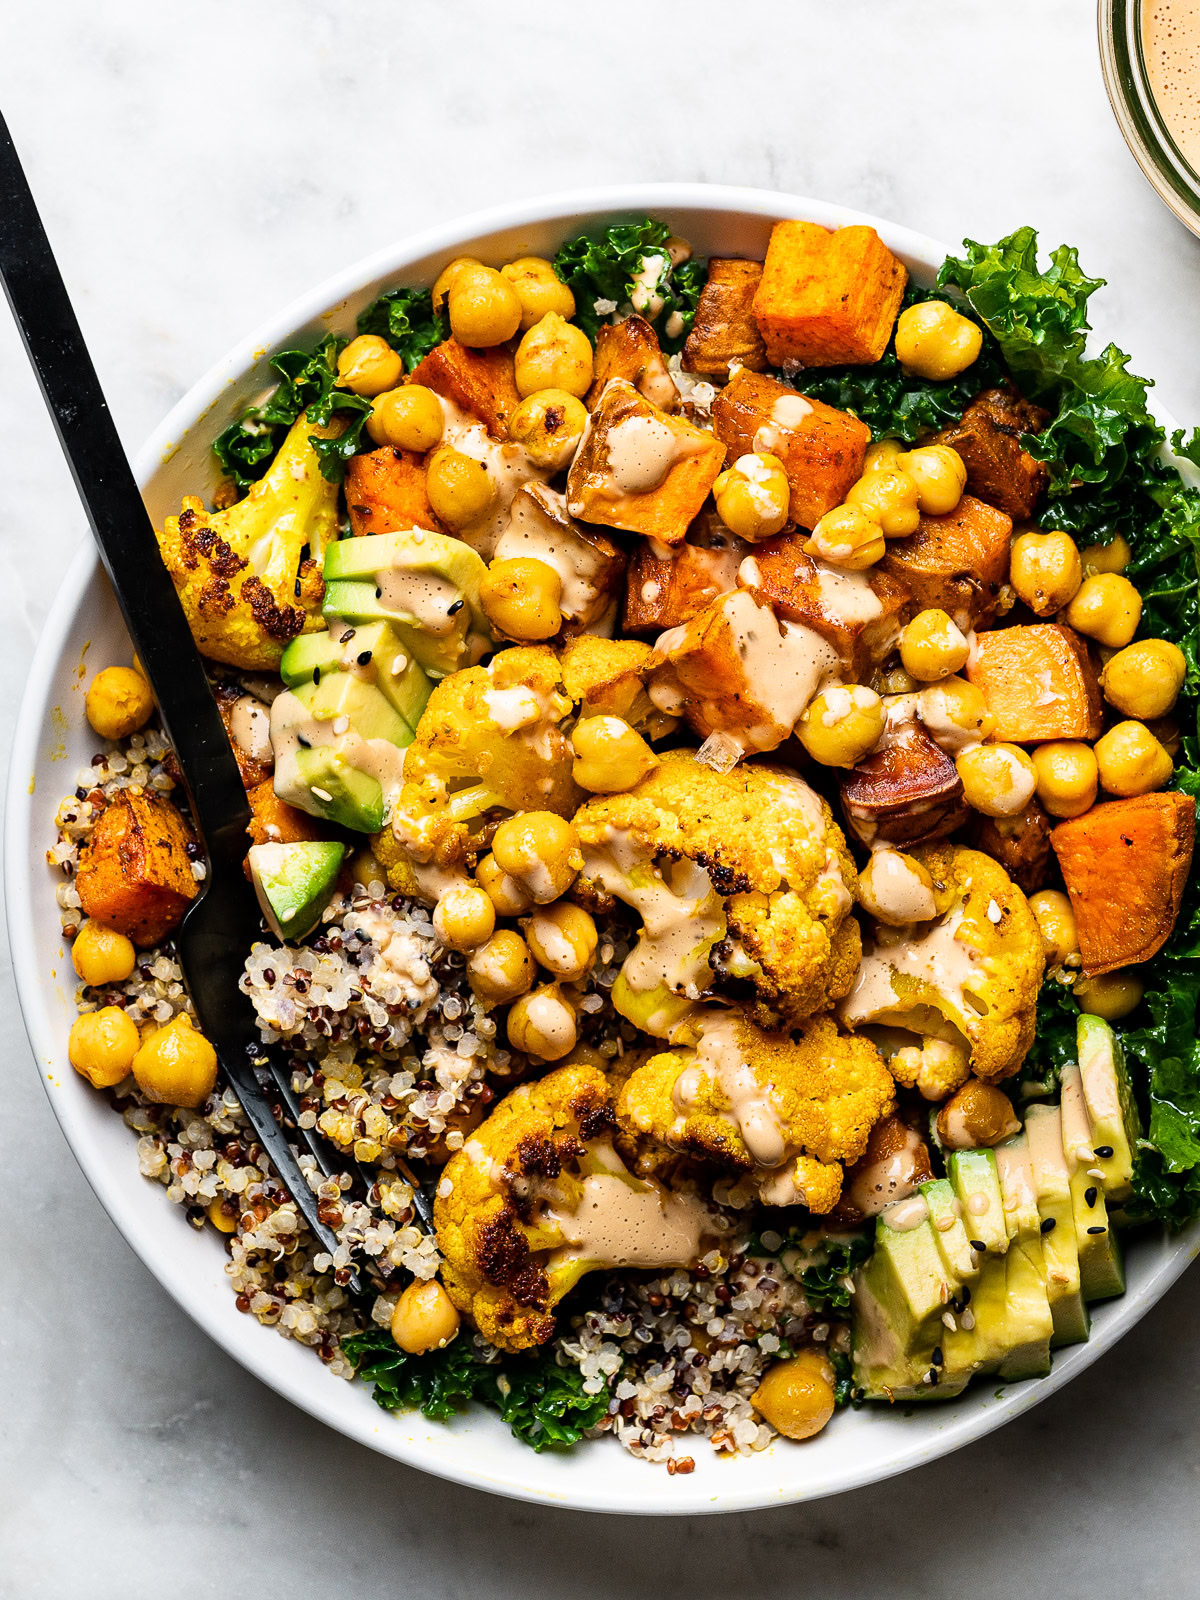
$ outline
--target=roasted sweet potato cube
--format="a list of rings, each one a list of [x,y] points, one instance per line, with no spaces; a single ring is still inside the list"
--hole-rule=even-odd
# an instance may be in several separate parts
[[[656,334],[650,323],[636,313],[616,323],[603,325],[597,332],[594,357],[594,379],[586,401],[589,410],[595,408],[609,380],[615,377],[626,379],[652,404],[669,413],[678,409],[680,397],[678,389],[670,375]]]
[[[967,468],[967,488],[970,493],[998,508],[1017,521],[1031,518],[1048,481],[1046,468],[1020,446],[1021,435],[1040,432],[1050,415],[1008,388],[997,388],[980,393],[965,410],[961,423],[938,434],[937,441],[955,448]]]
[[[854,834],[866,845],[882,842],[906,848],[948,835],[966,819],[967,808],[954,761],[914,721],[887,745],[867,758],[842,778],[841,795],[844,813]]]
[[[1084,974],[1091,977],[1152,958],[1172,932],[1190,872],[1195,836],[1195,801],[1184,793],[1168,792],[1103,802],[1076,818],[1060,823],[1050,836],[1074,911]]]
[[[724,464],[724,447],[713,435],[663,411],[646,400],[627,379],[611,378],[595,408],[567,477],[567,510],[576,518],[641,534],[668,545],[683,543],[689,526],[700,510]]]
[[[880,569],[907,587],[917,609],[936,608],[944,610],[965,630],[987,624],[995,615],[999,597],[1009,573],[1012,521],[1006,513],[965,494],[954,511],[938,516],[922,515],[917,531],[909,537],[889,541]]]
[[[352,457],[346,469],[345,494],[352,534],[359,536],[389,533],[415,527],[441,532],[442,526],[431,509],[427,494],[427,470],[424,458],[416,453],[388,447]]]
[[[716,398],[712,411],[714,432],[726,446],[729,463],[744,453],[763,451],[776,455],[783,463],[790,484],[790,519],[802,527],[812,529],[823,514],[844,501],[847,492],[860,476],[871,430],[855,417],[797,393],[770,376],[742,370]]]
[[[564,496],[538,482],[520,488],[511,503],[509,524],[495,546],[493,560],[530,558],[542,561],[558,573],[562,582],[561,610],[566,623],[578,628],[589,626],[614,609],[627,559],[626,552],[599,530],[573,520],[567,512]]]
[[[750,371],[763,372],[769,364],[763,339],[754,316],[753,301],[763,270],[762,263],[730,258],[711,258],[708,264],[708,276],[697,305],[692,327],[683,348],[681,365],[686,370],[704,377],[727,379],[731,365],[735,363]]]
[[[219,682],[214,685],[214,694],[224,727],[237,761],[242,782],[247,791],[269,777],[273,769],[273,756],[268,747],[266,760],[251,753],[239,740],[237,735],[241,714],[235,710],[240,702],[254,700],[237,685],[227,682]],[[261,716],[270,717],[266,705],[261,705]],[[182,775],[176,771],[171,774],[178,778]]]
[[[1051,824],[1043,808],[1035,798],[1026,808],[1015,816],[998,818],[977,816],[972,832],[973,846],[998,860],[1013,880],[1028,895],[1045,886],[1049,870]]]
[[[484,422],[490,435],[502,439],[507,437],[508,421],[520,402],[515,383],[513,353],[506,345],[481,350],[465,347],[452,337],[434,348],[411,373],[410,381],[424,385]]]
[[[878,362],[888,345],[908,276],[906,268],[885,246],[873,228],[858,225],[832,230],[803,221],[780,221],[773,229],[761,278],[752,305],[771,366],[794,360],[811,367]]]
[[[251,819],[248,830],[252,844],[287,843],[317,840],[329,837],[328,829],[324,830],[316,819],[281,799],[275,794],[272,780],[268,779],[248,790],[248,798],[251,810]]]
[[[166,797],[126,788],[116,793],[96,823],[91,838],[81,853],[76,882],[82,906],[88,916],[130,938],[140,949],[157,945],[177,927],[199,887],[193,872],[189,847],[194,847],[193,833],[177,807]]]
[[[967,678],[980,689],[996,722],[993,737],[1000,742],[1029,743],[1052,740],[1095,740],[1102,728],[1102,700],[1098,680],[1085,641],[1065,624],[1039,624],[1005,627],[980,634],[967,667]]]
[[[703,515],[689,533],[689,540],[661,557],[646,543],[639,543],[631,553],[622,622],[622,632],[656,634],[687,622],[713,600],[737,587],[738,567],[747,546],[726,532],[713,534],[711,543],[692,543],[698,527],[706,521]]]

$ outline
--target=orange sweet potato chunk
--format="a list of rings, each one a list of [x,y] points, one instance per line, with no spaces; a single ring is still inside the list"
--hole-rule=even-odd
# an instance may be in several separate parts
[[[808,367],[877,362],[885,351],[895,323],[908,274],[902,263],[888,250],[872,227],[852,226],[833,231],[802,221],[781,221],[774,226],[753,308],[772,366],[795,360]]]
[[[1060,623],[1006,627],[979,635],[967,669],[968,680],[979,688],[996,723],[993,737],[997,742],[1030,743],[1052,740],[1095,740],[1102,728],[1102,701],[1098,680],[1085,643],[1071,628]]]
[[[961,422],[937,435],[936,441],[954,447],[967,469],[967,490],[1019,521],[1031,518],[1048,482],[1047,468],[1021,447],[1021,436],[1041,432],[1050,415],[1009,388],[995,388],[980,393],[965,409]]]
[[[790,488],[790,518],[797,524],[810,530],[824,513],[843,502],[848,491],[860,476],[871,431],[859,419],[796,392],[770,376],[742,370],[717,396],[712,411],[714,432],[727,447],[727,460],[731,463],[743,454],[761,450],[776,455],[784,465]]]
[[[615,377],[625,378],[649,401],[664,411],[673,412],[679,407],[679,390],[671,377],[654,328],[643,318],[635,313],[617,323],[600,326],[596,336],[593,368],[594,376],[586,401],[589,410],[595,408],[609,380]]]
[[[347,468],[345,483],[346,502],[352,533],[357,536],[389,533],[416,526],[438,532],[442,527],[429,505],[427,493],[427,470],[424,458],[412,452],[386,447],[352,457]]]
[[[944,610],[964,629],[991,622],[1009,572],[1012,520],[1007,514],[969,495],[964,495],[955,510],[943,515],[922,515],[917,531],[906,538],[890,540],[880,568],[908,588],[917,609],[936,608]]]
[[[709,548],[690,543],[679,544],[667,557],[660,557],[646,544],[638,544],[631,553],[622,623],[622,632],[656,634],[689,621],[714,599],[736,587],[741,552],[731,544],[725,548]]]
[[[328,830],[323,830],[316,819],[281,799],[275,793],[272,779],[268,779],[247,791],[252,817],[248,830],[252,844],[285,843],[318,840],[328,837]]]
[[[1174,926],[1190,871],[1195,837],[1195,800],[1176,791],[1103,802],[1077,818],[1060,823],[1050,836],[1074,911],[1084,974],[1094,976],[1149,959],[1163,946]]]
[[[698,302],[691,330],[684,345],[681,364],[684,369],[704,377],[727,378],[731,364],[736,363],[748,370],[762,372],[769,366],[765,345],[754,316],[753,302],[764,269],[761,262],[729,258],[711,258],[708,264],[708,276]]]
[[[177,927],[198,889],[188,849],[194,842],[192,831],[175,805],[164,796],[128,789],[118,791],[101,815],[81,856],[76,882],[82,906],[88,916],[130,938],[138,946],[146,949],[159,943]]]
[[[513,353],[506,345],[485,349],[470,349],[452,337],[430,351],[412,372],[409,381],[424,385],[484,422],[490,434],[501,439],[507,438],[508,421],[520,402],[515,383]]]

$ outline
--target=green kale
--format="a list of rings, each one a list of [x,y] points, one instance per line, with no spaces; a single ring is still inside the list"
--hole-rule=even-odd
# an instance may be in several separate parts
[[[1077,1059],[1076,1036],[1078,1009],[1070,988],[1048,978],[1043,984],[1038,997],[1035,1039],[1016,1081],[1016,1087],[1020,1100],[1045,1099],[1057,1094],[1063,1066]]]
[[[834,1396],[835,1406],[840,1409],[848,1405],[857,1410],[861,1408],[865,1399],[864,1391],[853,1383],[853,1369],[851,1357],[843,1352],[835,1351],[829,1353],[829,1360],[834,1372]]]
[[[636,222],[612,225],[600,231],[582,234],[565,243],[554,258],[554,268],[571,289],[576,301],[575,321],[594,342],[599,325],[610,320],[616,311],[628,311],[635,280],[647,255],[667,256],[666,246],[672,234],[665,223],[647,218]],[[656,328],[663,349],[671,353],[680,349],[692,324],[698,299],[706,278],[704,264],[692,258],[673,267],[667,258],[654,291],[663,301],[661,310],[649,319]],[[611,302],[615,311],[597,312],[595,302]],[[679,320],[668,333],[668,326],[677,312]]]
[[[746,1246],[747,1255],[780,1258],[786,1251],[797,1251],[806,1263],[798,1272],[792,1268],[814,1312],[845,1311],[850,1306],[851,1294],[845,1280],[870,1257],[873,1248],[872,1237],[867,1233],[814,1234],[812,1228],[798,1226],[781,1235],[782,1243],[771,1247],[764,1243],[763,1233],[775,1230],[763,1229],[751,1235]]]
[[[551,1348],[527,1356],[508,1358],[501,1367],[489,1369],[489,1379],[479,1397],[496,1408],[517,1438],[537,1451],[567,1448],[580,1440],[585,1432],[596,1427],[608,1412],[612,1389],[607,1382],[597,1394],[584,1393],[584,1379],[577,1367],[559,1365]]]
[[[356,328],[360,334],[373,334],[382,337],[401,357],[409,373],[436,346],[449,336],[449,323],[444,303],[435,313],[431,291],[427,288],[398,287],[384,292],[359,315]]]

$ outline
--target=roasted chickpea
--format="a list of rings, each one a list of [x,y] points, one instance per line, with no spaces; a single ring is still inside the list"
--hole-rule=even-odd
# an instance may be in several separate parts
[[[390,1323],[391,1336],[397,1345],[409,1354],[420,1355],[447,1345],[456,1337],[460,1327],[459,1314],[442,1285],[435,1279],[414,1281],[407,1286],[397,1300]]]
[[[434,908],[432,919],[434,931],[447,947],[460,951],[469,951],[486,942],[495,930],[496,908],[486,891],[474,884],[462,883],[447,888],[439,897]]]
[[[1082,741],[1065,740],[1047,742],[1035,748],[1032,758],[1037,775],[1037,795],[1046,811],[1053,816],[1063,818],[1075,817],[1090,809],[1096,798],[1098,783],[1098,762],[1093,748]]]
[[[154,712],[154,700],[149,684],[143,676],[132,668],[113,666],[104,669],[93,678],[86,695],[85,708],[88,720],[95,732],[107,739],[118,740],[127,737],[146,723]]]
[[[658,758],[640,734],[625,720],[611,714],[580,719],[571,735],[575,758],[572,774],[579,787],[594,793],[622,793],[632,789],[658,764]]]
[[[466,967],[469,984],[477,999],[487,1007],[511,1002],[527,991],[533,983],[535,972],[533,959],[525,940],[512,929],[498,929],[488,941],[469,955]]]
[[[887,553],[881,526],[857,507],[847,504],[829,511],[820,518],[808,542],[807,548],[811,554],[828,563],[852,570],[862,570],[877,563]]]
[[[982,345],[982,329],[944,301],[932,300],[909,307],[898,316],[895,333],[895,349],[898,360],[907,370],[932,381],[944,381],[960,374],[978,358]]]
[[[503,916],[517,916],[529,910],[533,903],[532,897],[524,887],[514,879],[505,874],[497,864],[493,855],[488,854],[479,861],[476,868],[476,880],[491,900],[497,914]]]
[[[444,268],[435,281],[432,292],[433,307],[435,311],[440,309],[452,286],[461,279],[465,282],[480,272],[486,273],[488,269],[477,258],[464,256],[455,258]]]
[[[1144,994],[1145,983],[1135,970],[1128,968],[1089,978],[1078,977],[1073,989],[1074,996],[1082,1011],[1102,1018],[1111,1022],[1122,1019],[1136,1009]]]
[[[939,747],[952,753],[987,739],[993,730],[995,721],[980,690],[961,676],[951,676],[923,687],[914,684],[920,691],[918,716],[929,735]]]
[[[1186,658],[1177,645],[1164,639],[1148,639],[1131,644],[1112,656],[1102,670],[1100,681],[1105,698],[1127,716],[1146,721],[1164,716],[1172,709],[1185,680],[1187,667]]]
[[[457,532],[483,520],[495,507],[498,498],[495,484],[482,463],[455,449],[442,446],[429,459],[426,489],[430,505],[436,516],[449,528]]]
[[[495,629],[506,637],[522,641],[542,641],[553,637],[561,630],[563,619],[561,609],[562,581],[558,572],[547,563],[533,557],[518,557],[492,562],[480,582],[479,594],[481,608]]]
[[[1117,533],[1108,544],[1091,545],[1081,550],[1081,562],[1084,576],[1109,573],[1122,573],[1132,559],[1132,549],[1124,536]]]
[[[885,711],[880,696],[865,685],[833,685],[819,694],[809,703],[795,732],[810,756],[821,765],[849,768],[854,766],[873,750],[882,735],[885,723]]]
[[[874,850],[859,876],[858,901],[876,921],[893,926],[903,926],[932,919],[938,912],[932,876],[923,865],[907,854],[892,849]]]
[[[912,677],[922,682],[934,682],[958,672],[966,664],[971,648],[966,637],[945,611],[931,607],[920,612],[906,625],[901,634],[899,647],[902,664]]]
[[[1069,897],[1064,892],[1056,890],[1040,890],[1029,898],[1029,906],[1037,922],[1045,949],[1048,968],[1062,967],[1079,954],[1079,947],[1075,916]]]
[[[865,452],[862,474],[863,478],[875,472],[888,472],[899,469],[907,450],[899,439],[885,438],[872,443]]]
[[[558,1061],[573,1049],[577,1041],[577,1023],[575,1011],[557,984],[549,984],[529,992],[517,1000],[508,1013],[506,1028],[508,1040],[514,1049],[546,1061]]]
[[[738,457],[732,466],[720,474],[714,484],[713,491],[717,512],[725,526],[738,537],[754,542],[768,538],[781,531],[789,518],[790,488],[784,465],[775,455],[753,452]]]
[[[360,396],[373,397],[393,388],[399,383],[404,371],[402,359],[381,336],[368,334],[358,336],[349,342],[338,357],[337,370],[339,385]]]
[[[511,284],[494,269],[480,266],[467,271],[461,271],[450,285],[447,298],[451,332],[460,343],[471,348],[490,348],[505,343],[515,335],[520,325],[522,312],[521,303]]]
[[[967,471],[961,457],[951,446],[930,445],[915,449],[900,457],[896,464],[917,484],[919,509],[924,513],[932,515],[947,514],[958,506],[966,485]]]
[[[1096,640],[1099,644],[1113,648],[1122,648],[1132,640],[1139,624],[1142,607],[1142,599],[1137,589],[1123,576],[1113,573],[1103,573],[1086,577],[1067,607],[1066,620],[1070,626]]]
[[[577,982],[590,970],[598,943],[596,924],[587,911],[567,901],[559,901],[537,911],[522,923],[526,939],[538,963],[558,979],[567,982]]]
[[[593,375],[593,347],[583,330],[552,311],[544,316],[524,334],[516,351],[514,374],[518,393],[524,398],[540,390],[549,389],[563,391],[576,397],[583,397],[591,386]]]
[[[376,396],[366,422],[367,431],[375,444],[422,453],[434,448],[442,439],[444,428],[444,415],[437,394],[421,384],[407,384]]]
[[[895,469],[888,471],[877,470],[860,479],[847,494],[846,503],[856,508],[877,523],[886,537],[903,537],[915,532],[920,523],[919,490],[916,481],[905,471]]]
[[[68,1039],[68,1057],[75,1070],[97,1088],[113,1087],[127,1077],[139,1048],[140,1039],[137,1027],[125,1011],[114,1005],[80,1015],[72,1025]]]
[[[132,975],[136,961],[135,947],[127,937],[90,918],[82,925],[72,947],[72,960],[76,972],[85,985],[95,987],[124,982]]]
[[[827,1425],[835,1409],[834,1372],[827,1358],[814,1348],[809,1348],[770,1367],[751,1398],[751,1403],[769,1425],[785,1437],[796,1440],[803,1440],[815,1436]]]
[[[560,278],[549,260],[537,257],[521,257],[501,268],[502,275],[512,286],[521,304],[522,312],[520,328],[526,331],[551,312],[567,319],[573,318],[576,309],[574,296],[567,284]]]
[[[1052,530],[1045,532],[1031,531],[1019,535],[1013,542],[1010,561],[1010,583],[1021,600],[1039,616],[1047,616],[1067,606],[1080,588],[1083,578],[1080,554],[1073,540],[1064,532]]]
[[[585,430],[589,415],[581,400],[563,390],[549,388],[538,391],[521,402],[509,421],[509,438],[522,446],[535,466],[553,472],[561,471],[570,464]]]
[[[1141,722],[1129,720],[1118,724],[1106,732],[1096,743],[1095,752],[1101,785],[1108,793],[1122,797],[1131,797],[1161,789],[1170,780],[1174,765],[1168,751]]]
[[[1036,791],[1036,771],[1032,761],[1025,751],[1012,744],[978,745],[961,752],[955,761],[966,803],[985,816],[998,817],[1013,816],[1024,809]]]
[[[943,1106],[937,1116],[936,1125],[938,1136],[945,1149],[991,1148],[1020,1129],[1021,1124],[1014,1114],[1011,1101],[998,1087],[971,1077]]]
[[[195,1027],[187,1015],[180,1013],[167,1024],[153,1032],[141,1045],[132,1060],[132,1071],[142,1091],[149,1099],[158,1103],[193,1108],[201,1106],[214,1089],[217,1075],[217,1056],[211,1044]]]
[[[492,842],[493,855],[501,870],[518,881],[530,894],[536,904],[547,904],[561,897],[571,885],[583,864],[577,833],[570,822],[550,811],[530,810],[505,819],[497,829]]]

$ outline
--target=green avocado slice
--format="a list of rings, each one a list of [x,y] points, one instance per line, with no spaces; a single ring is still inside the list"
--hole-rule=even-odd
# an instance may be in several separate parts
[[[868,1397],[887,1400],[947,1398],[962,1391],[971,1373],[946,1371],[945,1342],[951,1332],[945,1319],[958,1284],[947,1271],[928,1212],[919,1195],[886,1207],[877,1219],[875,1249],[870,1261],[856,1274],[852,1353],[855,1381]]]
[[[980,1258],[972,1248],[952,1185],[947,1179],[933,1179],[919,1184],[919,1191],[926,1201],[938,1248],[948,1275],[960,1284],[973,1282],[978,1276]]]
[[[952,1152],[947,1160],[947,1171],[962,1210],[962,1218],[968,1237],[989,1254],[1003,1255],[1008,1249],[1008,1238],[994,1152],[989,1149],[965,1149]]]
[[[1054,1347],[1085,1341],[1089,1335],[1089,1319],[1081,1290],[1079,1257],[1070,1189],[1070,1179],[1063,1143],[1062,1113],[1059,1106],[1033,1105],[1026,1114],[1026,1129],[1042,1231],[1041,1236],[1047,1293],[1054,1322]]]
[[[1140,1120],[1120,1041],[1107,1021],[1083,1012],[1077,1020],[1077,1049],[1083,1094],[1089,1119],[1096,1168],[1103,1174],[1102,1185],[1107,1199],[1120,1205],[1132,1194],[1133,1153],[1141,1136]]]
[[[321,914],[333,893],[346,849],[344,843],[331,841],[303,841],[287,843],[267,843],[252,846],[248,854],[251,876],[261,909],[272,931],[283,941],[301,940],[319,923]]]
[[[1119,1296],[1125,1292],[1123,1253],[1119,1238],[1111,1226],[1103,1186],[1102,1171],[1096,1164],[1079,1065],[1072,1063],[1063,1067],[1061,1075],[1061,1103],[1064,1151],[1068,1164],[1073,1215],[1079,1259],[1081,1288],[1085,1301],[1092,1302]]]
[[[421,666],[411,657],[392,625],[383,621],[357,626],[343,620],[321,633],[298,636],[285,649],[280,666],[281,677],[291,689],[335,673],[345,672],[378,689],[414,732],[433,688]]]

